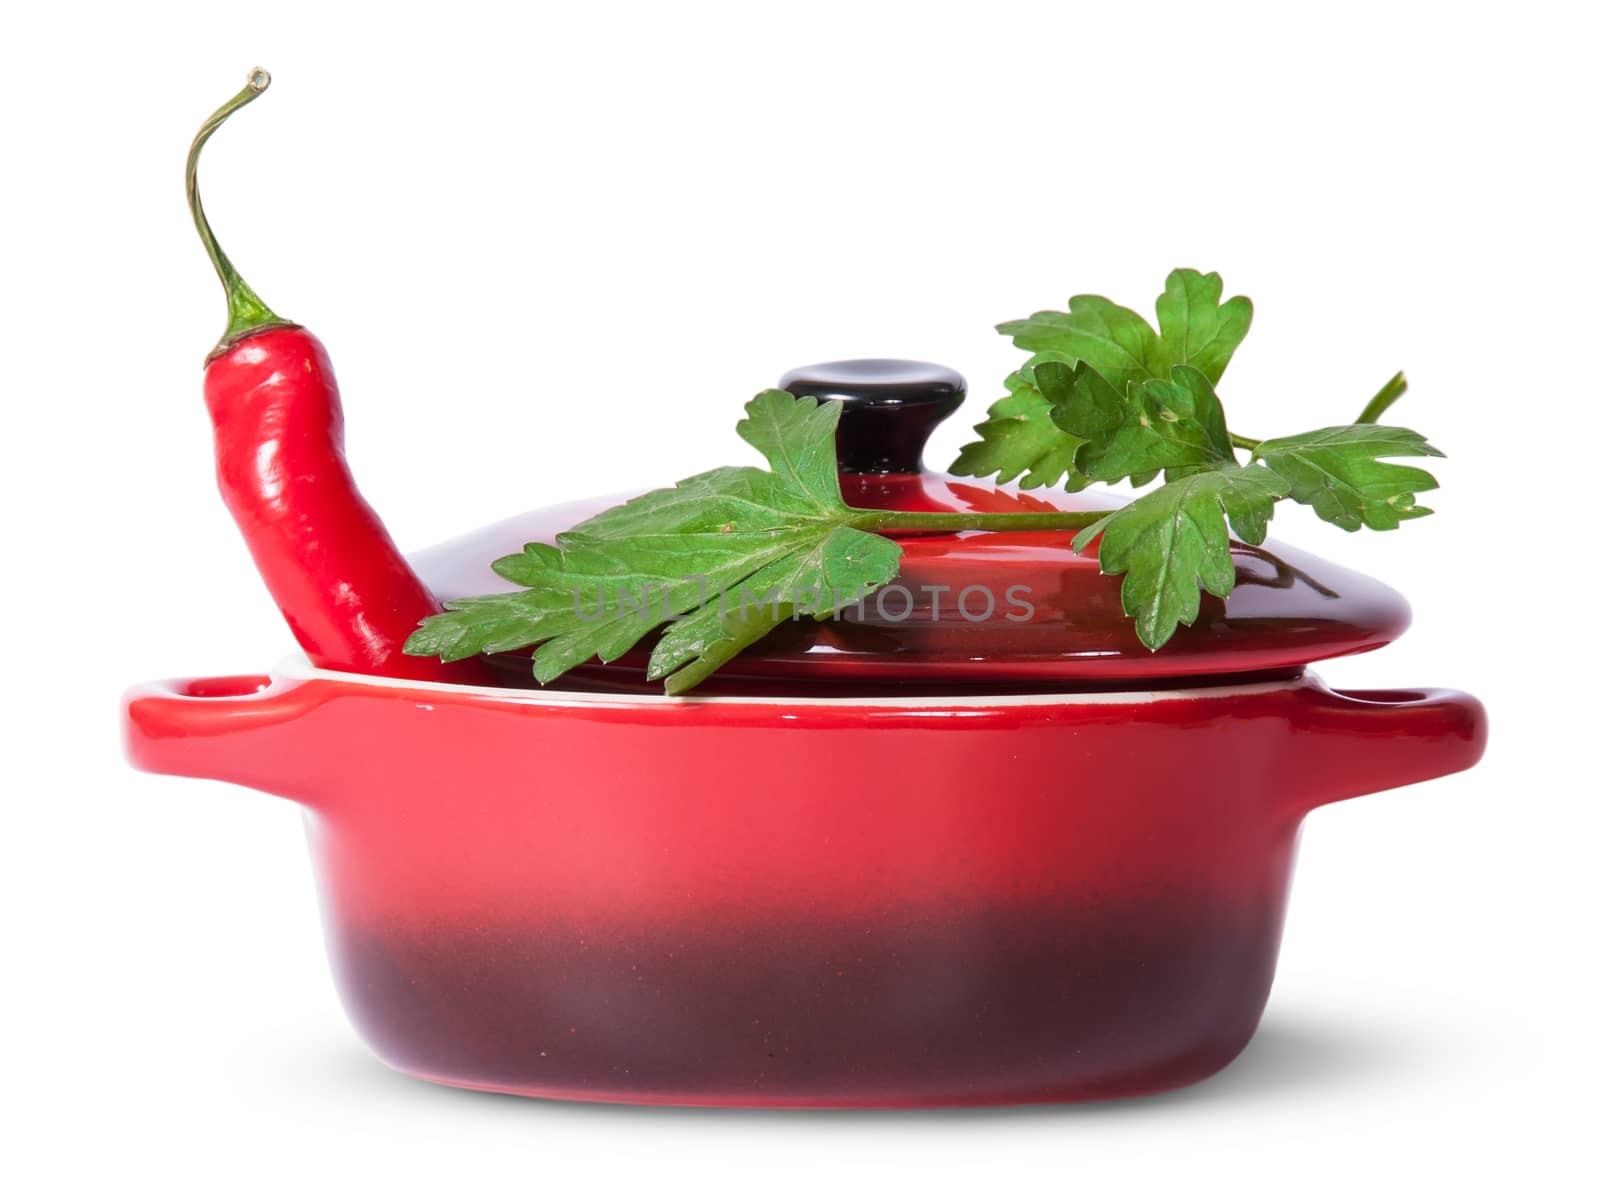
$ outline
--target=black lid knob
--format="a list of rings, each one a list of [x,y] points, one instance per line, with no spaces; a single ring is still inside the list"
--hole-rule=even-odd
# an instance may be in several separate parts
[[[847,473],[912,473],[920,471],[922,450],[934,428],[961,405],[966,393],[965,379],[956,371],[933,363],[893,359],[858,359],[823,363],[791,370],[782,377],[779,386],[795,395],[844,402],[836,437],[840,470]]]

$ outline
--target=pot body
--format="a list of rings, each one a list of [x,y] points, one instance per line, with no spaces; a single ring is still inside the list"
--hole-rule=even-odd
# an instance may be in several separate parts
[[[1249,1041],[1270,989],[1300,819],[1318,803],[1465,767],[1482,752],[1483,711],[1465,696],[1429,692],[1345,697],[1306,679],[1194,691],[954,700],[645,700],[418,685],[304,671],[297,677],[181,683],[134,692],[129,705],[130,749],[143,768],[236,780],[304,803],[338,987],[356,1027],[394,1068],[453,1085],[551,1097],[657,1103],[788,1106],[920,1106],[1093,1099],[1151,1092],[1195,1081],[1226,1065]]]

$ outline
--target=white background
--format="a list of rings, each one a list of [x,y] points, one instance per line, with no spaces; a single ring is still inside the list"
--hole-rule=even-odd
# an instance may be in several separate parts
[[[4,1048],[7,1140],[0,1181],[11,1192],[355,1192],[1223,1191],[1574,1190],[1592,1184],[1595,1049],[1593,692],[1595,339],[1594,39],[1579,6],[1099,4],[376,6],[369,12],[279,1],[270,5],[14,5],[0,41],[5,610]],[[214,492],[199,363],[224,323],[221,296],[186,219],[179,174],[191,130],[261,62],[277,81],[212,144],[204,184],[221,239],[268,302],[321,334],[339,366],[356,474],[403,544],[419,546],[521,509],[748,459],[731,431],[741,402],[792,364],[855,355],[925,356],[965,370],[974,394],[930,454],[947,462],[1017,356],[989,326],[1093,290],[1146,309],[1174,264],[1218,270],[1258,311],[1223,391],[1236,429],[1265,436],[1347,419],[1396,367],[1414,383],[1396,415],[1447,448],[1436,516],[1390,534],[1349,536],[1285,509],[1276,535],[1390,580],[1413,599],[1417,624],[1398,645],[1321,670],[1335,685],[1460,685],[1485,698],[1494,724],[1489,757],[1476,772],[1323,810],[1309,819],[1277,987],[1256,1044],[1216,1080],[1166,1097],[1110,1105],[928,1114],[751,1114],[566,1106],[441,1090],[386,1071],[347,1028],[326,974],[298,817],[288,803],[220,785],[136,775],[118,757],[117,692],[143,678],[259,669],[291,647]]]

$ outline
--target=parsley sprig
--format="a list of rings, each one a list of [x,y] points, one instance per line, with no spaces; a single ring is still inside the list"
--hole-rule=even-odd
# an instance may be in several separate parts
[[[557,537],[555,546],[536,543],[492,563],[495,571],[524,590],[452,601],[444,613],[428,618],[407,641],[405,652],[451,660],[536,645],[534,675],[546,684],[589,658],[613,661],[658,627],[669,625],[651,652],[647,673],[671,694],[684,693],[782,622],[800,615],[825,619],[885,585],[898,574],[901,547],[881,530],[926,530],[1079,528],[1101,513],[901,513],[851,508],[840,497],[834,437],[841,406],[770,389],[750,400],[738,434],[766,457],[770,468],[730,467],[709,471],[600,513]]]
[[[1289,497],[1340,528],[1389,530],[1430,511],[1416,505],[1415,495],[1439,485],[1429,472],[1385,459],[1443,455],[1413,430],[1375,424],[1408,387],[1402,374],[1393,376],[1352,423],[1262,442],[1230,432],[1216,386],[1249,327],[1254,308],[1245,297],[1224,299],[1221,277],[1181,268],[1172,272],[1155,304],[1159,331],[1137,313],[1097,296],[1075,296],[1066,312],[1043,312],[998,327],[1032,357],[1006,381],[1009,392],[978,427],[979,440],[962,448],[954,473],[1020,479],[1024,489],[1065,478],[1068,491],[1126,479],[1139,488],[1161,477],[1165,483],[1079,532],[1073,546],[1081,552],[1098,538],[1101,572],[1125,575],[1121,599],[1143,642],[1154,651],[1198,614],[1200,589],[1226,598],[1235,584],[1227,529],[1246,543],[1260,544],[1278,499]],[[1251,454],[1242,465],[1235,450]]]
[[[884,531],[1079,529],[1072,546],[1081,553],[1098,541],[1101,572],[1124,575],[1121,600],[1142,642],[1155,651],[1198,615],[1201,590],[1225,598],[1236,583],[1229,536],[1260,545],[1278,500],[1291,498],[1340,528],[1388,530],[1428,513],[1414,497],[1438,485],[1432,474],[1387,459],[1443,455],[1415,431],[1375,423],[1408,387],[1397,373],[1351,423],[1263,441],[1231,433],[1215,388],[1252,322],[1253,306],[1243,296],[1224,299],[1219,275],[1173,270],[1155,304],[1157,324],[1100,296],[1075,296],[1065,312],[1043,312],[998,327],[1029,355],[951,470],[1033,488],[1061,483],[1071,492],[1095,483],[1161,484],[1116,510],[1091,512],[907,513],[850,508],[840,493],[833,440],[841,407],[769,389],[750,400],[738,434],[766,457],[769,468],[729,467],[700,474],[596,515],[557,537],[555,545],[531,544],[492,567],[522,590],[454,601],[410,636],[405,651],[449,660],[534,646],[534,676],[547,684],[590,658],[612,661],[664,626],[649,656],[648,676],[681,695],[789,618],[829,618],[895,579],[901,548]]]

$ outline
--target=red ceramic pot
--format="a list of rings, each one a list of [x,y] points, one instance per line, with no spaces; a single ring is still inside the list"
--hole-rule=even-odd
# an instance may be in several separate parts
[[[562,690],[459,687],[326,672],[293,662],[271,675],[149,684],[128,695],[125,726],[131,760],[145,770],[233,781],[295,800],[304,808],[339,989],[357,1027],[394,1068],[448,1084],[541,1096],[636,1102],[777,1106],[914,1106],[1092,1099],[1146,1093],[1196,1081],[1227,1064],[1251,1037],[1271,986],[1298,827],[1314,806],[1469,768],[1483,753],[1486,717],[1474,698],[1447,691],[1332,692],[1303,670],[1306,660],[1375,647],[1406,626],[1404,601],[1379,584],[1280,547],[1236,550],[1241,585],[1154,658],[1132,640],[1110,580],[1062,539],[968,535],[909,538],[903,579],[1028,578],[1047,584],[1032,624],[993,628],[933,619],[809,622],[748,652],[709,695],[672,700],[647,692],[626,661],[570,676]],[[1045,501],[922,475],[902,457],[848,482],[856,503],[993,505]],[[573,510],[510,521],[419,560],[436,591],[474,587],[486,560],[573,521]],[[528,683],[516,657],[500,662],[510,680]]]
[[[288,666],[273,676],[153,684],[130,695],[126,723],[132,760],[146,770],[235,781],[303,804],[339,989],[356,1026],[394,1068],[448,1084],[552,1097],[728,1105],[901,1106],[1071,1100],[1149,1093],[1198,1080],[1229,1062],[1250,1038],[1269,994],[1299,822],[1315,805],[1465,769],[1481,756],[1486,722],[1476,700],[1446,691],[1337,693],[1308,677],[1238,686],[986,699],[671,699],[477,689],[382,680]]]

